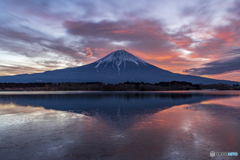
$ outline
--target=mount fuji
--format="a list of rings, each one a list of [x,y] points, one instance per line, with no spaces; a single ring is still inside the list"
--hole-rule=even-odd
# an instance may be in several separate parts
[[[98,82],[109,83],[113,84],[127,82],[138,82],[153,83],[175,81],[184,81],[191,82],[194,84],[200,84],[198,83],[206,84],[210,84],[214,83],[216,84],[221,83],[233,85],[240,82],[220,80],[206,78],[195,76],[178,74],[167,71],[150,64],[131,54],[124,50],[117,50],[98,60],[92,63],[86,65],[73,68],[69,68],[51,71],[47,71],[42,73],[26,74],[11,76],[0,76],[0,82],[13,82],[17,83],[40,82],[50,82],[54,83],[69,82],[75,82],[79,83],[86,82]]]

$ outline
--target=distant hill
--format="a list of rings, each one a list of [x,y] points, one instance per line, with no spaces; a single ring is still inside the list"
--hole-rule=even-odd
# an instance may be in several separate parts
[[[68,82],[75,82],[79,83],[84,82],[96,82],[109,83],[113,84],[127,82],[127,81],[132,82],[159,83],[158,82],[182,81],[186,81],[195,84],[200,84],[198,83],[207,84],[215,84],[222,83],[232,85],[240,82],[221,80],[212,79],[189,75],[176,74],[166,70],[164,70],[148,63],[133,55],[124,50],[118,50],[109,54],[103,58],[90,64],[78,67],[73,68],[69,68],[51,71],[47,71],[42,73],[26,74],[11,76],[0,76],[0,83],[5,82],[25,83],[32,82],[49,82],[53,83]]]

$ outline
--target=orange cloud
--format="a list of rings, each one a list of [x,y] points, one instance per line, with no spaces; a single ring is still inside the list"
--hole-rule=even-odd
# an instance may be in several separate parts
[[[230,31],[226,31],[222,32],[218,32],[215,36],[217,39],[221,39],[227,42],[231,42],[235,40],[233,39],[234,33]]]
[[[195,42],[189,37],[178,37],[176,38],[170,38],[170,41],[173,42],[178,46],[182,48],[187,48],[193,43]]]
[[[171,59],[173,57],[171,56],[162,56],[154,58],[158,61],[162,61],[167,59]]]
[[[240,79],[240,72],[236,71],[234,72],[221,74],[219,75],[207,76],[210,78],[221,79],[235,81],[239,81]]]
[[[85,50],[85,54],[86,52],[85,57],[92,57],[93,55],[93,54],[90,47],[87,47]]]
[[[116,31],[112,31],[112,33],[121,34],[130,34],[134,32],[127,30],[114,30]]]

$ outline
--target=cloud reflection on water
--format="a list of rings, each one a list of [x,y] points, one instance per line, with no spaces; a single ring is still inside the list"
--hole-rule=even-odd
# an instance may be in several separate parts
[[[200,159],[209,158],[210,151],[236,151],[240,152],[240,126],[240,112],[239,107],[240,101],[239,97],[215,97],[205,98],[209,95],[201,96],[191,96],[185,99],[159,96],[152,95],[148,98],[138,99],[131,97],[128,99],[120,98],[123,104],[133,104],[131,100],[140,101],[144,105],[139,111],[136,105],[133,110],[126,110],[116,107],[116,113],[111,113],[108,109],[98,113],[92,114],[86,114],[90,110],[85,110],[84,114],[46,109],[29,105],[25,106],[20,105],[18,97],[13,102],[19,103],[5,103],[1,102],[0,107],[0,141],[0,156],[6,159],[29,159],[33,158],[38,159],[175,159],[196,159],[197,156]],[[149,112],[148,100],[155,101],[161,108],[161,104],[170,100],[177,104],[154,112]],[[34,97],[34,102],[38,102],[39,97],[42,101],[49,98],[46,94],[44,99],[42,96]],[[29,101],[29,97],[22,96],[20,99],[25,98]],[[74,101],[82,97],[77,96]],[[106,99],[114,98],[110,96]],[[53,102],[55,98],[50,98]],[[194,99],[194,101],[189,101],[189,99]],[[131,114],[125,112],[131,111]],[[179,105],[176,101],[180,101]],[[230,106],[236,106],[231,108]]]

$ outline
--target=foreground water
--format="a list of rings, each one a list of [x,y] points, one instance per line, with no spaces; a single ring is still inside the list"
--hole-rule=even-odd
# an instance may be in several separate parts
[[[205,91],[195,92],[191,92],[0,92],[0,159],[27,160],[73,159],[100,160],[122,160],[135,159],[139,160],[172,159],[239,159],[239,157],[210,157],[210,151],[221,152],[236,152],[240,153],[240,91]]]

